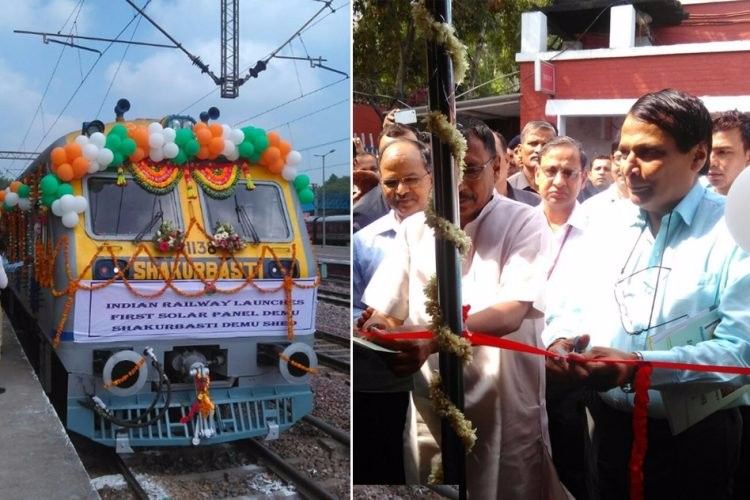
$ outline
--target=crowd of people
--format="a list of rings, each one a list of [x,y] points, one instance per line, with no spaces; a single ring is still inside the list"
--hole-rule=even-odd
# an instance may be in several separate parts
[[[464,366],[465,412],[476,428],[477,443],[466,458],[467,494],[474,499],[628,498],[636,365],[611,360],[638,360],[750,367],[750,256],[732,240],[724,219],[725,194],[750,159],[750,118],[733,110],[712,117],[700,99],[669,88],[641,96],[630,109],[609,154],[588,157],[577,139],[559,135],[551,124],[541,120],[527,122],[518,137],[510,141],[478,120],[458,124],[468,146],[462,180],[456,187],[460,226],[473,241],[462,261],[460,286],[463,304],[471,306],[464,328],[544,348],[558,355],[546,358],[492,347],[473,347],[473,360]],[[435,340],[391,340],[386,333],[427,329],[424,286],[436,270],[435,237],[424,216],[433,183],[430,149],[420,131],[386,120],[376,155],[356,150],[354,182],[363,178],[354,208],[353,267],[353,301],[357,332],[387,332],[370,340],[379,346],[354,348],[354,484],[424,484],[440,453],[440,421],[428,399],[427,386],[438,359]],[[648,407],[648,447],[644,463],[645,498],[750,498],[750,394],[743,389],[747,377],[726,373],[653,369]],[[706,408],[707,394],[719,401]]]

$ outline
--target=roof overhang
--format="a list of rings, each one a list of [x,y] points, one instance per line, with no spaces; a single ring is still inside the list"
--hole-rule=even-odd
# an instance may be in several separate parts
[[[456,102],[456,112],[458,116],[474,118],[484,121],[507,118],[520,117],[520,93],[495,96],[492,96],[466,100]],[[415,108],[419,116],[425,116],[429,110],[426,105]]]

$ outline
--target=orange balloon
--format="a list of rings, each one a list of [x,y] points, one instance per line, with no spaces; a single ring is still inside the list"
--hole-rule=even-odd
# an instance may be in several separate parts
[[[0,202],[2,202],[4,201],[6,196],[6,192],[3,190],[1,190],[0,193]]]
[[[213,137],[210,142],[208,147],[211,157],[215,157],[219,155],[223,151],[224,147],[224,141],[222,137]]]
[[[72,166],[73,176],[76,179],[80,179],[88,173],[89,162],[86,158],[81,156],[77,158],[72,162]]]
[[[77,143],[73,142],[65,145],[64,149],[65,149],[67,160],[67,162],[72,162],[76,158],[82,155],[82,147]]]
[[[196,136],[198,131],[204,129],[208,129],[208,125],[204,122],[200,121],[193,126],[193,130]]]
[[[142,147],[137,147],[133,154],[130,155],[129,159],[132,161],[137,162],[142,160],[146,157],[146,153]]]
[[[275,163],[281,158],[280,150],[274,146],[269,146],[264,152],[261,156],[260,160],[261,164],[265,165],[265,166],[269,167]]]
[[[223,127],[218,123],[214,123],[209,126],[209,127],[213,137],[222,137],[223,133]]]
[[[64,163],[58,167],[56,174],[63,182],[68,182],[74,178],[74,174],[73,167],[68,163]]]
[[[17,192],[18,188],[20,187],[21,183],[20,181],[12,181],[10,185],[10,190],[13,192]]]
[[[277,146],[279,149],[281,154],[281,158],[285,159],[288,154],[291,150],[292,148],[289,142],[282,140],[280,140],[278,146]]]
[[[270,173],[276,174],[280,174],[282,171],[284,167],[284,162],[280,157],[279,159],[267,167]]]
[[[278,146],[281,140],[280,136],[278,132],[272,131],[267,134],[267,135],[270,145],[274,146]]]
[[[131,122],[125,122],[124,124],[126,128],[129,132],[133,130],[137,127],[136,124],[135,124]]]
[[[129,131],[131,137],[136,143],[139,148],[145,149],[149,149],[149,136],[148,129],[144,126],[139,126],[133,130]]]
[[[199,151],[196,155],[198,159],[202,160],[206,160],[210,158],[211,155],[208,146],[201,146],[200,150]]]
[[[210,143],[213,136],[211,132],[206,126],[202,128],[194,131],[199,144],[208,146],[207,145]]]
[[[54,166],[56,166],[68,162],[67,157],[65,149],[62,147],[57,147],[52,150],[50,157]]]

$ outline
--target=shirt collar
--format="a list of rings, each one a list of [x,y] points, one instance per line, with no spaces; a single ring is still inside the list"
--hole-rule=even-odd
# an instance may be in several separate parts
[[[678,215],[687,226],[691,225],[699,206],[707,191],[707,189],[696,181],[690,190],[679,202],[672,211],[674,214]],[[639,209],[631,222],[631,226],[640,226],[647,224],[648,218],[645,210]]]
[[[576,200],[573,210],[565,223],[561,227],[565,227],[569,225],[580,230],[584,230],[587,224],[588,219],[585,214],[583,209],[580,208],[581,204]],[[546,215],[544,212],[544,200],[540,204],[534,207],[541,215],[546,222]]]
[[[475,219],[466,224],[464,231],[468,234],[472,232],[474,228],[478,226],[482,219],[487,216],[498,202],[502,196],[493,188],[493,194],[491,199],[485,205]]]
[[[399,228],[400,223],[396,217],[395,211],[392,209],[387,213],[367,226],[373,234],[383,234],[391,231],[395,231]]]

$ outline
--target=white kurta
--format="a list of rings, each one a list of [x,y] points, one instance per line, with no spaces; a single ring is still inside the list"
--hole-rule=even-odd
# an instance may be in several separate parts
[[[464,371],[466,413],[477,428],[477,444],[467,459],[467,483],[469,496],[473,498],[532,499],[566,498],[551,461],[546,417],[544,360],[540,357],[487,347],[474,348],[474,360]],[[495,303],[515,300],[532,302],[538,295],[540,281],[533,262],[540,249],[539,220],[530,207],[495,194],[476,219],[464,228],[474,241],[462,269],[462,303],[470,305],[475,313]],[[370,282],[363,299],[366,304],[404,321],[406,325],[426,325],[430,319],[425,313],[423,287],[436,270],[434,234],[425,224],[423,215],[419,213],[405,222],[394,251],[387,257]],[[431,440],[420,436],[419,479],[424,482],[430,465],[430,452],[438,450],[433,441],[440,436],[439,422],[420,389],[426,387],[429,368],[424,365],[422,373],[415,376],[415,403],[431,432]],[[509,334],[506,338],[541,347],[541,341],[532,319],[526,319],[518,331]],[[437,355],[432,355],[429,362],[430,368],[437,368]]]

